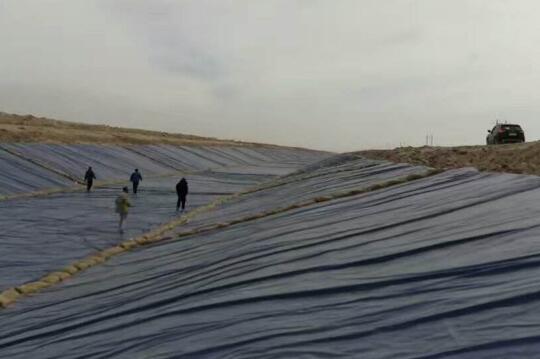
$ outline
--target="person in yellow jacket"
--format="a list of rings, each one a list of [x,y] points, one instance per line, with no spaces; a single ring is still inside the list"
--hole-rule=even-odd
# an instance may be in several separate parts
[[[131,205],[128,198],[128,188],[123,186],[122,193],[116,198],[115,202],[116,206],[116,213],[118,213],[120,217],[119,224],[119,229],[120,233],[123,233],[123,226],[124,222],[127,217],[129,208]]]

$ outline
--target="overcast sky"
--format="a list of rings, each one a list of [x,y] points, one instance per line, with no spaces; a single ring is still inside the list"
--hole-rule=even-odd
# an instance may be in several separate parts
[[[486,131],[497,119],[520,123],[531,140],[540,138],[540,2],[536,0],[148,0],[0,0],[0,111],[38,115],[74,121],[117,125],[341,151],[423,144],[427,133],[433,133],[435,145],[484,144]]]

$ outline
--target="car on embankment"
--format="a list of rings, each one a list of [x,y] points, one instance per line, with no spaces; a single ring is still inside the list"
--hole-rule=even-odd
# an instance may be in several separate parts
[[[492,130],[488,130],[488,134],[486,140],[487,145],[497,144],[512,143],[521,143],[525,142],[525,137],[524,132],[520,125],[514,124],[496,124]]]

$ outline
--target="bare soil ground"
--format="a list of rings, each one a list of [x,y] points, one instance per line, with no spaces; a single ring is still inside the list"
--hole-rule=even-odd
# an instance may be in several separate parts
[[[0,142],[12,142],[74,144],[92,143],[97,144],[163,144],[186,145],[218,145],[241,146],[261,146],[261,144],[195,136],[137,129],[131,129],[101,125],[94,125],[55,120],[29,115],[17,115],[0,112]]]
[[[425,165],[438,169],[447,169],[467,167],[474,167],[482,171],[503,172],[540,175],[540,142],[532,142],[521,144],[513,144],[486,146],[446,147],[422,147],[416,148],[410,147],[398,148],[391,150],[371,150],[356,152],[355,153],[371,159],[379,159],[388,160],[394,162],[400,162]]]

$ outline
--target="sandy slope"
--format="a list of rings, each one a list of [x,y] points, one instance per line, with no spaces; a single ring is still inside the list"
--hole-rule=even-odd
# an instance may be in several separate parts
[[[258,144],[236,141],[211,138],[180,134],[174,134],[162,132],[114,127],[103,125],[93,125],[54,120],[30,115],[22,116],[0,112],[0,142],[30,142],[71,144],[78,143],[129,144],[159,144],[194,145],[214,145],[257,146]]]
[[[421,164],[440,169],[460,168],[470,166],[475,167],[483,171],[490,171],[531,174],[540,175],[540,142],[533,142],[522,144],[512,144],[492,146],[442,147],[423,147],[417,148],[409,147],[390,150],[370,150],[357,152],[357,154],[373,159],[383,159],[395,162],[404,162],[414,164]]]

